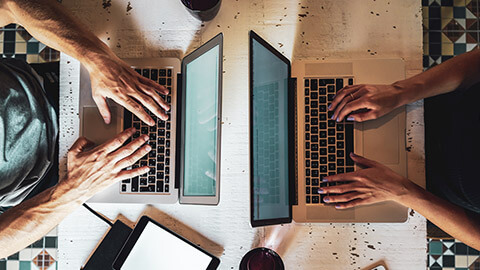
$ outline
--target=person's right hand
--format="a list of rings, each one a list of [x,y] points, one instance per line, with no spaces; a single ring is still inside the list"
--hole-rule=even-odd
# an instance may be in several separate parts
[[[80,137],[73,145],[68,153],[67,167],[68,173],[67,178],[63,180],[63,184],[67,184],[70,190],[75,190],[80,198],[84,201],[118,181],[144,174],[149,171],[149,167],[146,166],[129,170],[121,170],[132,165],[151,150],[150,144],[143,145],[148,141],[148,135],[143,135],[129,143],[127,146],[121,146],[136,132],[135,128],[129,128],[121,133],[111,140],[103,144],[92,149],[88,150],[93,144],[84,137]]]
[[[401,90],[393,85],[350,85],[352,86],[347,86],[337,92],[337,93],[329,108],[329,111],[335,111],[332,119],[336,119],[338,121],[342,121],[346,116],[348,121],[356,121],[361,122],[378,118],[388,113],[401,105]]]

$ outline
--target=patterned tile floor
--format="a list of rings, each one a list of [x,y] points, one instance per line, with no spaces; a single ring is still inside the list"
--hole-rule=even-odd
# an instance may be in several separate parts
[[[424,49],[423,64],[424,70],[443,62],[455,56],[479,47],[480,24],[479,20],[480,14],[480,0],[422,0],[423,18],[423,45]],[[455,240],[435,240],[429,239],[428,254],[428,267],[432,270],[480,270],[480,254],[477,250],[470,248],[464,244]]]
[[[58,52],[50,48],[39,42],[34,38],[22,27],[14,24],[12,24],[0,29],[0,58],[16,58],[25,60],[30,63],[41,63],[54,61],[58,61],[60,56]],[[25,249],[5,259],[0,259],[0,270],[52,270],[57,269],[57,229],[54,229],[44,237]]]
[[[423,12],[423,22],[424,48],[423,65],[425,69],[434,66],[455,56],[478,47],[479,43],[480,27],[479,19],[480,13],[480,0],[422,0]],[[12,57],[23,59],[30,63],[41,63],[59,60],[59,53],[39,42],[20,26],[12,24],[0,29],[0,57],[8,58]],[[480,252],[470,248],[464,244],[454,240],[429,240],[428,268],[432,270],[480,270]],[[22,251],[5,259],[0,259],[0,270],[56,269],[57,247],[57,233],[55,229],[46,236]]]

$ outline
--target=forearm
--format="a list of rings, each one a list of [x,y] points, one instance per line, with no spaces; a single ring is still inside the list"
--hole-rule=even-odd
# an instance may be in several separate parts
[[[81,62],[91,71],[95,68],[96,62],[105,57],[115,57],[113,53],[106,44],[100,40],[72,15],[56,1],[52,0],[3,0],[7,8],[15,22],[25,27],[35,38],[48,46],[65,53],[77,59]]]
[[[408,194],[400,200],[402,204],[413,209],[453,237],[476,249],[480,249],[480,220],[468,216],[465,210],[460,207],[438,197],[418,186],[413,183]]]
[[[70,213],[83,203],[84,199],[73,191],[65,184],[60,183],[56,186],[46,190],[31,199],[24,202],[10,209],[0,216],[0,258],[6,257],[18,251],[41,238],[56,226]]]
[[[402,92],[401,105],[403,105],[422,99],[453,91],[458,88],[468,87],[480,81],[480,50],[473,50],[473,51],[457,56],[447,61],[411,78],[394,83],[393,86]]]

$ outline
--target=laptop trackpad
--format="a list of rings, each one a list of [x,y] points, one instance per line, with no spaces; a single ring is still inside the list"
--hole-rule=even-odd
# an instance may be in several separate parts
[[[400,127],[399,114],[402,111],[396,110],[395,111],[379,119],[363,123],[363,142],[364,156],[368,158],[379,162],[383,164],[399,164],[399,135],[401,134],[399,131]]]
[[[83,107],[83,120],[82,135],[97,145],[101,144],[115,137],[118,133],[117,128],[117,108],[114,106],[110,106],[111,116],[111,123],[108,125],[106,125],[97,108],[98,107]]]
[[[353,209],[347,209],[339,210],[335,209],[333,205],[332,206],[320,207],[307,207],[306,218],[313,221],[317,220],[331,220],[335,219],[337,221],[347,220],[351,220],[355,218],[355,210]]]

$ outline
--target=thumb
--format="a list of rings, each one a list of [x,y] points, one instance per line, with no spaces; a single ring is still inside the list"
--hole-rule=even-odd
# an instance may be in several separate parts
[[[105,124],[110,124],[111,118],[111,114],[108,106],[106,102],[106,98],[101,96],[93,96],[93,98],[101,115],[104,120]]]
[[[366,158],[362,156],[357,155],[351,151],[350,156],[355,163],[361,166],[366,167],[368,168],[377,166],[378,164],[377,162]]]
[[[360,122],[376,119],[377,117],[374,111],[373,110],[369,110],[365,112],[353,113],[348,116],[348,120]]]

